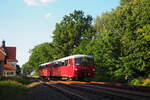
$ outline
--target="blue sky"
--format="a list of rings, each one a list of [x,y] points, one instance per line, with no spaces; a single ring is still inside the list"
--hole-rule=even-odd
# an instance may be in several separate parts
[[[114,8],[119,5],[119,0],[0,0],[0,41],[5,40],[7,46],[16,46],[17,48],[17,54],[18,64],[21,65],[28,61],[29,55],[29,50],[33,48],[35,46],[44,42],[48,42],[52,41],[52,32],[55,28],[56,23],[61,21],[63,16],[73,12],[75,10],[82,10],[87,14],[92,15],[94,19],[95,18],[103,13],[103,12],[110,11]]]

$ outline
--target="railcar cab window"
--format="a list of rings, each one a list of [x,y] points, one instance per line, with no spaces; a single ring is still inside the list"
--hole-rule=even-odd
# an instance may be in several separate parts
[[[94,59],[93,58],[83,57],[79,57],[81,58],[76,58],[76,65],[78,65],[89,66],[94,65]]]
[[[66,66],[68,65],[68,60],[63,61],[55,62],[53,66],[55,67]]]
[[[68,64],[68,60],[65,60],[64,65],[65,66],[69,65]]]

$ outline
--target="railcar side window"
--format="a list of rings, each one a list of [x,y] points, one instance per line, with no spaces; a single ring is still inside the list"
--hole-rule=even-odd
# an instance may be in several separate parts
[[[76,58],[76,65],[81,65],[81,58]]]
[[[94,59],[92,58],[87,58],[88,62],[88,65],[94,65]]]
[[[62,66],[64,66],[64,61],[62,61]]]
[[[54,63],[54,67],[58,67],[58,63]]]
[[[68,60],[65,60],[64,65],[65,66],[69,65],[68,64]]]

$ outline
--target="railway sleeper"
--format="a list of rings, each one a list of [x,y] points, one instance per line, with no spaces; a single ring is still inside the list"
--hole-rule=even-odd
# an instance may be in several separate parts
[[[100,94],[99,91],[94,91],[90,89],[85,89],[84,87],[80,87],[68,84],[58,83],[61,85],[63,85],[69,87],[73,89],[77,89],[81,91],[82,91],[96,95],[100,95],[104,97],[104,98],[108,98],[108,97],[112,100],[129,100],[127,99],[126,99],[118,97],[112,95],[112,96],[108,94],[104,93],[103,94],[102,90]]]
[[[48,87],[52,88],[59,92],[60,92],[68,97],[72,100],[90,100],[87,98],[82,96],[69,91],[62,88],[58,87],[53,84],[42,84]]]

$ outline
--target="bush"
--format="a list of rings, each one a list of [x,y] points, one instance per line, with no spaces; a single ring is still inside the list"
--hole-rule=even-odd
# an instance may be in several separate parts
[[[150,86],[150,79],[146,79],[138,78],[139,79],[134,79],[129,83],[133,85],[146,86]]]
[[[135,85],[141,85],[142,83],[142,79],[133,79],[130,83],[130,84]]]
[[[27,91],[28,90],[26,86],[22,84],[15,81],[10,80],[6,80],[4,81],[0,81],[0,100],[25,100],[25,98]]]
[[[150,86],[150,79],[144,79],[143,82],[143,84],[141,85],[146,86]]]

